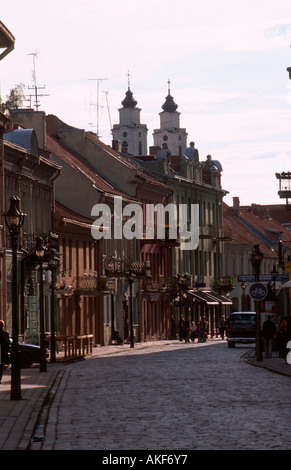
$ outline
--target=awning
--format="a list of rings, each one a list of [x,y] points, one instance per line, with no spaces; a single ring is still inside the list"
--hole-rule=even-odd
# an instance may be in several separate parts
[[[205,292],[201,291],[197,292],[189,291],[187,292],[192,295],[195,298],[206,303],[208,305],[219,305],[219,302],[215,298],[211,296],[209,292]]]
[[[280,290],[284,288],[291,288],[291,280],[289,280],[289,281],[283,284],[280,288]]]
[[[232,301],[226,297],[219,294],[215,292],[211,291],[209,294],[216,299],[217,299],[220,304],[225,305],[232,305]]]
[[[223,296],[212,291],[200,291],[196,292],[192,291],[187,292],[192,295],[195,298],[208,304],[209,305],[220,305],[218,304],[225,305],[232,305],[232,301]]]

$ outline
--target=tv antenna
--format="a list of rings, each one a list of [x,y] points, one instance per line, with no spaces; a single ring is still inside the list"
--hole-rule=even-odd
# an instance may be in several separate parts
[[[40,88],[37,84],[36,71],[36,65],[35,60],[38,56],[36,51],[34,52],[27,55],[29,55],[33,56],[33,67],[32,76],[34,85],[32,87],[28,87],[28,90],[34,90],[34,95],[33,94],[29,95],[30,103],[30,109],[31,107],[31,100],[33,96],[34,96],[35,100],[34,104],[35,106],[36,111],[38,111],[39,106],[40,108],[40,103],[38,99],[40,97],[46,96],[50,96],[51,95],[43,94],[38,94],[38,90],[45,89],[45,86],[41,87]]]
[[[99,131],[99,107],[100,109],[99,100],[99,90],[101,81],[105,80],[109,80],[106,78],[93,78],[88,80],[95,81],[96,81],[97,85],[97,119],[97,136],[98,140],[100,138]]]
[[[110,129],[112,132],[112,125],[110,112],[108,100],[108,90],[102,92],[105,94],[107,107],[108,115],[110,125]]]

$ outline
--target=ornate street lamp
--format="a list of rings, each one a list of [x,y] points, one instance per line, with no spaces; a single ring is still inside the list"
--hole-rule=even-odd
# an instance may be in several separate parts
[[[20,230],[23,225],[26,214],[25,214],[19,210],[19,206],[20,198],[13,196],[10,200],[10,206],[7,212],[3,214],[5,218],[5,222],[9,232],[12,250],[12,335],[11,358],[11,394],[10,396],[11,400],[21,400],[21,378],[20,369],[19,346],[18,337],[19,333],[18,316],[18,307],[19,309],[18,300],[17,277],[17,249]]]
[[[246,297],[245,290],[247,286],[248,285],[244,282],[246,281],[242,281],[241,283],[241,287],[243,292],[242,297],[242,311],[246,311]]]
[[[261,252],[258,244],[255,244],[252,250],[251,257],[251,261],[253,268],[255,276],[255,281],[258,282],[259,282],[260,269],[261,263],[263,259],[264,256],[262,252]]]
[[[36,237],[35,254],[40,267],[39,268],[39,307],[40,313],[39,311],[40,317],[40,372],[47,372],[46,358],[45,349],[45,342],[44,319],[44,307],[43,284],[43,265],[45,254],[46,249],[43,244],[43,241],[41,237]]]
[[[51,308],[50,312],[51,328],[51,339],[50,360],[51,364],[56,362],[56,334],[55,329],[56,331],[55,318],[55,291],[56,277],[56,273],[59,261],[59,259],[53,250],[50,255],[48,264],[48,268],[51,272]]]
[[[262,361],[262,353],[261,338],[260,315],[260,301],[255,301],[256,313],[256,355],[257,361]],[[255,281],[258,282],[259,280],[261,263],[263,259],[263,254],[260,250],[258,244],[253,247],[251,255],[251,261],[255,276]]]
[[[130,304],[129,302],[130,308],[130,347],[133,348],[134,348],[134,338],[133,319],[133,283],[136,277],[135,274],[131,273],[128,275],[128,279],[130,290],[130,294],[129,298]]]
[[[276,269],[276,265],[273,265],[273,271],[272,269],[271,273],[273,284],[274,294],[274,298],[276,301],[276,280],[279,273],[278,272]]]
[[[186,283],[186,282],[185,278],[180,275],[182,274],[178,274],[177,278],[176,278],[179,289],[179,340],[181,341],[183,340],[183,336],[182,317],[182,291],[184,291]]]

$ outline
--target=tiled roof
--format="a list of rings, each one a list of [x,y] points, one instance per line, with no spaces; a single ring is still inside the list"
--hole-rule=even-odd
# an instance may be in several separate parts
[[[62,204],[56,200],[55,204],[56,218],[65,218],[79,222],[87,224],[92,224],[92,220],[81,215],[73,211]]]
[[[77,171],[88,178],[100,191],[108,193],[113,195],[120,196],[125,198],[129,198],[127,194],[121,191],[112,185],[107,181],[98,173],[96,169],[91,166],[90,164],[70,150],[55,137],[47,136],[46,141],[46,145],[49,151],[57,156],[61,160],[69,165]]]
[[[172,192],[171,188],[165,184],[156,177],[146,170],[144,168],[138,161],[138,157],[128,154],[126,155],[118,152],[113,149],[99,140],[95,134],[90,132],[86,132],[86,137],[96,145],[100,146],[104,150],[110,153],[110,155],[120,161],[128,167],[136,170],[138,176],[146,182],[153,185],[157,186],[169,192]]]
[[[248,206],[241,207],[238,215],[235,214],[232,207],[230,207],[224,203],[223,206],[223,219],[225,229],[230,229],[232,233],[232,239],[229,243],[234,245],[237,244],[259,244],[262,252],[269,255],[274,254],[274,249],[277,250],[277,245],[280,235],[284,245],[290,249],[291,247],[291,231],[279,222],[270,217],[268,212],[264,211],[259,214],[253,212],[251,206],[247,207]]]
[[[267,214],[269,214],[271,218],[284,225],[290,225],[291,223],[291,206],[290,206],[283,204],[266,205],[252,204],[252,206],[250,206],[249,210],[251,209],[253,213],[259,216],[263,216],[261,215],[267,216]],[[242,209],[244,209],[244,206],[242,206]]]

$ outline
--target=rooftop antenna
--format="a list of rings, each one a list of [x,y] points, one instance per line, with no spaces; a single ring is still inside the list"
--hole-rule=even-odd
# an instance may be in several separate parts
[[[95,78],[93,79],[89,79],[97,82],[97,136],[98,140],[100,138],[99,131],[99,97],[99,90],[101,81],[105,80],[109,80],[106,78]]]
[[[37,85],[36,70],[36,66],[35,59],[38,57],[37,52],[37,51],[34,52],[27,55],[29,55],[33,56],[33,67],[32,76],[34,85],[32,87],[28,87],[29,90],[34,90],[35,104],[36,111],[38,111],[38,109],[40,106],[40,104],[38,100],[38,97],[48,96],[50,95],[43,94],[39,95],[38,92],[39,89],[45,89],[45,86],[41,87],[38,87]],[[30,99],[30,108],[31,106],[31,99],[33,95],[29,95]]]
[[[170,79],[168,79],[168,95],[170,95],[170,83],[171,85]]]
[[[105,93],[107,108],[108,114],[110,125],[110,129],[112,132],[112,124],[111,119],[109,106],[108,99],[108,90],[107,90],[102,93]]]

